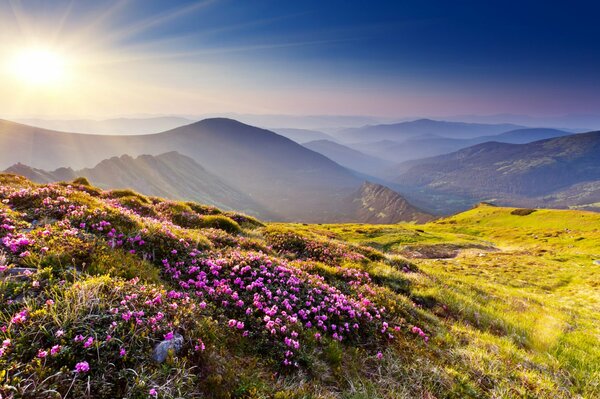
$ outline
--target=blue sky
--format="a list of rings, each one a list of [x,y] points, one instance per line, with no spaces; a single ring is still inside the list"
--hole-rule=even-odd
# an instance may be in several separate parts
[[[77,76],[77,90],[66,85],[49,93],[30,89],[22,103],[43,114],[116,114],[126,105],[132,113],[167,113],[242,112],[308,114],[353,114],[393,116],[514,113],[544,115],[593,112],[600,107],[600,25],[597,21],[599,6],[590,1],[388,1],[236,1],[230,0],[196,1],[127,0],[123,1],[26,1],[1,3],[0,10],[0,44],[25,47],[34,42],[57,48],[73,61],[73,76]],[[68,96],[79,108],[55,107],[44,109],[43,101]]]

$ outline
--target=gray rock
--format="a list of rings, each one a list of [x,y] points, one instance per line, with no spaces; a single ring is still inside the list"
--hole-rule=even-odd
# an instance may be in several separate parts
[[[183,337],[179,334],[175,334],[171,340],[164,340],[159,343],[154,349],[153,354],[153,359],[159,363],[163,363],[167,358],[169,356],[169,352],[172,352],[174,354],[178,353],[181,349],[184,341]]]
[[[600,265],[600,260],[595,260],[592,262],[596,265]]]

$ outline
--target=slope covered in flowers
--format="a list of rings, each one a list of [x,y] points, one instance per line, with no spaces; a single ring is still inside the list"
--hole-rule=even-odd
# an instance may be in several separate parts
[[[302,395],[312,392],[344,390],[346,382],[333,375],[349,358],[369,360],[373,369],[402,335],[424,343],[430,338],[417,323],[419,317],[405,297],[404,302],[391,300],[389,288],[376,284],[364,267],[374,262],[389,269],[387,279],[402,281],[401,272],[378,251],[310,237],[294,236],[293,232],[266,228],[257,220],[237,213],[223,213],[212,207],[145,197],[127,190],[102,192],[85,181],[39,186],[17,176],[3,175],[0,190],[0,371],[0,391],[3,397],[160,397]],[[165,364],[153,360],[153,349],[161,342],[170,342],[182,336],[182,347],[170,351]],[[366,369],[353,371],[358,376],[370,372]]]

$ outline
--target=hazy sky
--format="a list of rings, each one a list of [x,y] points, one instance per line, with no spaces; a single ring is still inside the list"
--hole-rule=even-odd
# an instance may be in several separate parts
[[[363,1],[333,0],[307,1],[261,0],[166,1],[148,0],[42,1],[0,1],[0,104],[4,116],[101,117],[131,114],[199,114],[221,112],[302,114],[354,114],[398,117],[409,116],[509,113],[547,115],[574,113],[597,113],[600,108],[600,7],[591,1]]]

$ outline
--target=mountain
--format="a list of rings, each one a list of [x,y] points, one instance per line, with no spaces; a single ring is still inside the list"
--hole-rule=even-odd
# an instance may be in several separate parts
[[[156,133],[192,123],[193,121],[189,119],[178,117],[152,117],[148,118],[119,118],[100,120],[91,120],[87,119],[71,120],[41,119],[20,119],[18,122],[29,125],[48,129],[71,132],[78,132],[90,134],[143,134]]]
[[[365,182],[356,193],[347,199],[344,203],[351,211],[349,220],[356,220],[363,223],[380,223],[391,224],[400,221],[412,221],[420,223],[424,223],[433,220],[433,216],[413,206],[402,196],[389,188],[382,185],[369,182]]]
[[[437,192],[466,196],[475,200],[496,199],[503,203],[515,203],[524,199],[534,199],[536,203],[551,207],[554,202],[540,199],[549,196],[563,197],[562,192],[568,193],[572,197],[579,195],[574,191],[578,186],[589,191],[588,196],[594,197],[599,185],[590,184],[600,181],[600,131],[542,140],[526,144],[513,144],[489,142],[466,148],[453,153],[419,160],[405,162],[392,169],[389,174],[395,174],[394,182],[402,186],[423,188]],[[563,201],[562,206],[572,205]]]
[[[287,128],[277,128],[272,130],[274,132],[290,139],[300,144],[312,141],[319,140],[326,140],[335,141],[336,139],[332,136],[328,134],[318,131],[314,130],[303,129]]]
[[[218,118],[205,120],[157,134],[147,135],[114,136],[92,135],[58,132],[5,121],[0,122],[0,160],[6,167],[19,162],[44,171],[36,171],[37,176],[44,176],[45,171],[67,166],[76,169],[92,167],[105,160],[126,153],[132,157],[143,155],[155,155],[175,151],[197,162],[204,170],[201,175],[211,174],[219,178],[230,187],[252,199],[252,209],[261,214],[260,210],[268,210],[269,214],[264,217],[271,220],[289,220],[322,222],[329,221],[347,220],[347,214],[339,209],[339,203],[356,191],[363,182],[353,172],[326,157],[273,132],[247,125],[231,119]],[[231,204],[216,198],[212,200],[247,211],[246,202]],[[126,173],[127,166],[108,168],[117,175]],[[180,190],[173,191],[182,197],[185,193]],[[107,183],[125,183],[109,179]],[[126,184],[133,183],[132,177]],[[99,179],[98,184],[105,183]]]
[[[52,131],[9,122],[0,122],[0,160],[7,166],[19,162],[38,168],[48,170],[67,165],[75,169],[93,166],[105,159],[125,153],[136,156],[144,154],[155,155],[170,151],[176,151],[195,160],[208,170],[234,186],[274,213],[298,220],[318,220],[335,212],[335,202],[357,188],[362,183],[350,171],[325,157],[273,132],[243,124],[234,120],[220,118],[205,120],[158,134],[146,135],[118,136],[87,135]]]
[[[329,140],[318,140],[305,143],[302,145],[311,150],[319,153],[325,156],[339,164],[348,168],[367,174],[377,175],[383,170],[391,166],[393,163],[366,154],[346,146],[334,142]]]
[[[413,121],[391,124],[369,125],[359,128],[352,128],[343,130],[339,132],[338,137],[345,142],[372,142],[384,140],[390,140],[400,142],[412,138],[424,138],[425,135],[431,135],[455,138],[472,138],[480,136],[497,134],[513,130],[522,128],[522,126],[510,124],[486,124],[455,122],[440,121],[428,119],[421,119]]]
[[[230,210],[237,210],[250,214],[270,218],[275,217],[270,212],[258,204],[248,196],[235,189],[216,176],[209,172],[192,159],[175,152],[169,152],[158,156],[142,155],[136,158],[126,155],[111,158],[101,162],[93,168],[88,168],[76,171],[69,168],[62,168],[49,172],[19,164],[11,166],[5,172],[24,176],[37,183],[46,183],[58,181],[68,181],[80,176],[88,178],[93,184],[105,189],[133,189],[144,194],[178,200],[197,201]]]
[[[478,144],[491,141],[519,144],[550,138],[564,136],[572,133],[556,129],[538,128],[530,128],[528,129],[518,129],[496,135],[482,136],[469,139],[462,139],[442,137],[437,136],[428,138],[423,138],[417,137],[406,140],[400,143],[387,141],[351,145],[352,148],[361,148],[364,152],[377,157],[398,163],[404,161],[434,156],[452,152]]]

